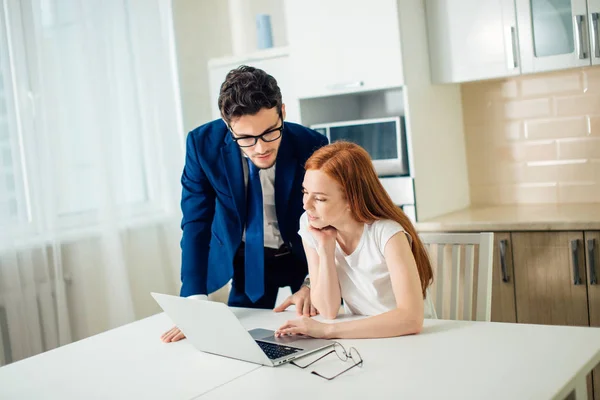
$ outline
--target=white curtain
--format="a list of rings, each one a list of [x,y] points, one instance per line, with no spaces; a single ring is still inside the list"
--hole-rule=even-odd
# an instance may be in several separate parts
[[[158,309],[149,294],[150,290],[176,294],[179,286],[179,179],[183,162],[183,141],[170,0],[3,0],[0,27],[0,310],[0,366],[153,314]]]

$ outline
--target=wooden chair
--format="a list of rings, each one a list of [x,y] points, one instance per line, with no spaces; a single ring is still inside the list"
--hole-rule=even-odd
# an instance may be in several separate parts
[[[430,291],[438,318],[469,320],[487,321],[491,321],[492,276],[493,256],[493,233],[424,233],[419,235],[428,250],[434,273],[434,282]]]

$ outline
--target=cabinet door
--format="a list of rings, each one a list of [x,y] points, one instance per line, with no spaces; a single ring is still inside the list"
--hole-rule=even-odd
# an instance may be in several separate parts
[[[600,327],[600,250],[598,246],[600,246],[600,232],[585,232],[585,240],[587,275],[588,294],[589,312],[590,326],[595,327]],[[600,400],[600,365],[593,370],[595,399]]]
[[[352,0],[286,0],[285,8],[289,42],[295,79],[299,82],[297,92],[300,98],[317,97],[341,93],[397,87],[403,85],[403,78],[397,0],[380,0],[374,1]]]
[[[600,65],[600,0],[588,0],[588,17],[591,47],[590,48],[590,54],[593,65]],[[597,399],[600,399],[597,394]]]
[[[583,236],[583,232],[520,232],[511,234],[515,271],[517,315],[519,323],[527,323],[559,325],[588,326],[588,309]]]
[[[554,70],[591,65],[589,48],[588,17],[586,0],[516,0],[520,50],[521,68],[523,73],[529,73]]]
[[[493,271],[492,296],[492,313],[491,317],[493,322],[517,322],[515,302],[515,281],[513,265],[513,258],[510,233],[506,232],[494,233],[494,248]]]
[[[461,82],[518,75],[520,72],[517,40],[516,13],[513,0],[426,0],[427,23],[432,80],[437,83]]]

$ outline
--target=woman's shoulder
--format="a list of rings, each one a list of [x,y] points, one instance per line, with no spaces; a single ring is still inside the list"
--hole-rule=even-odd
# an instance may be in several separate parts
[[[399,232],[404,232],[409,240],[409,244],[412,244],[412,239],[408,233],[402,225],[398,222],[394,220],[388,219],[380,219],[382,220],[377,220],[372,223],[369,228],[371,235],[380,245],[383,248],[389,239]]]
[[[378,232],[386,230],[390,230],[405,231],[401,224],[394,220],[388,219],[380,219],[374,221],[369,225],[370,229],[374,232]]]

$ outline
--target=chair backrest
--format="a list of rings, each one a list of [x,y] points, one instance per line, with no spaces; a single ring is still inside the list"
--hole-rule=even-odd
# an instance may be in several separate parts
[[[476,321],[491,321],[492,276],[493,256],[493,233],[424,233],[419,235],[428,250],[434,273],[434,281],[430,295],[433,294],[436,312],[439,318],[473,320],[473,313]],[[445,309],[449,311],[449,315],[444,314]],[[477,253],[477,265],[474,264]],[[446,289],[449,285],[449,296]],[[446,299],[449,297],[449,306]]]

